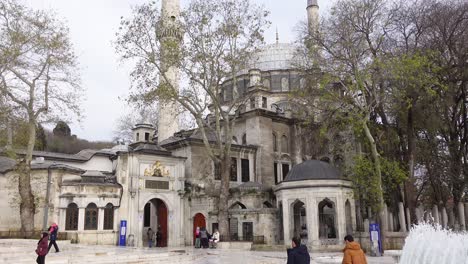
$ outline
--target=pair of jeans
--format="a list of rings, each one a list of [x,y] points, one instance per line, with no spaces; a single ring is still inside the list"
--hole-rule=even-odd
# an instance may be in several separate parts
[[[201,243],[200,238],[196,238],[195,241],[195,248],[200,248],[201,247]]]
[[[149,249],[150,248],[153,246],[153,241],[152,240],[148,240]]]
[[[52,246],[53,245],[55,249],[56,252],[59,252],[59,249],[56,243],[56,240],[50,240],[48,248],[48,250],[49,252]]]

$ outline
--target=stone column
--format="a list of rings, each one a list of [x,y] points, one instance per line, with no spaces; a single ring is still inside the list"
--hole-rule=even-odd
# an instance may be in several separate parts
[[[432,214],[433,220],[435,223],[440,225],[441,223],[439,215],[438,206],[436,205],[434,205],[432,209]]]
[[[400,228],[400,232],[407,232],[406,225],[405,217],[405,213],[404,206],[402,202],[399,202],[398,207],[399,205],[399,211],[398,216],[399,214]]]
[[[388,231],[388,208],[386,204],[384,203],[383,213],[382,222],[382,230],[384,231]]]
[[[104,208],[98,208],[98,225],[97,230],[104,230]]]
[[[455,218],[454,209],[453,207],[449,207],[447,211],[448,217],[448,227],[453,229],[455,226],[455,222],[456,222]]]
[[[390,210],[388,213],[389,232],[394,232],[394,222],[393,218],[394,218],[393,214]]]
[[[465,202],[464,206],[465,222],[465,227],[468,232],[468,202]]]
[[[78,231],[82,231],[84,230],[85,220],[85,208],[79,208],[78,225]]]
[[[447,212],[445,207],[442,207],[441,213],[442,219],[442,227],[447,228],[448,222],[448,217]]]
[[[283,199],[282,203],[283,209],[283,234],[284,244],[288,246],[291,242],[290,231],[290,205],[288,200],[284,199]]]
[[[411,227],[411,217],[409,208],[407,208],[405,209],[406,213],[406,218],[407,230],[409,231]]]

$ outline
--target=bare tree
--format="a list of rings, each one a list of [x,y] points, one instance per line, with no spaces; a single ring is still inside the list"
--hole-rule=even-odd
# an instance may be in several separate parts
[[[34,228],[34,218],[36,206],[34,197],[31,188],[31,177],[30,172],[33,149],[35,144],[37,124],[54,116],[64,116],[68,111],[79,115],[80,91],[77,63],[68,35],[68,31],[63,22],[58,20],[49,12],[32,10],[11,0],[0,0],[0,93],[12,102],[12,106],[20,108],[26,114],[28,125],[28,140],[26,157],[19,162],[18,169],[19,178],[18,187],[20,198],[20,207],[21,229],[25,236],[30,235]]]
[[[117,51],[121,54],[123,59],[137,60],[132,76],[139,95],[144,94],[143,98],[151,100],[169,100],[175,102],[192,115],[202,136],[207,155],[221,167],[221,189],[219,195],[218,218],[221,235],[228,235],[228,217],[227,210],[229,190],[230,157],[233,128],[236,121],[238,107],[245,102],[246,97],[240,97],[236,86],[238,73],[246,69],[248,60],[263,42],[264,29],[270,23],[266,20],[268,12],[246,0],[193,0],[182,14],[182,20],[169,28],[165,28],[157,7],[151,3],[135,8],[133,17],[129,20],[122,20],[121,27],[117,41]],[[173,83],[167,73],[169,67],[180,68],[182,81],[180,89]],[[232,100],[224,100],[222,84],[229,79],[234,86]],[[157,34],[169,30],[175,34],[171,41],[161,41]],[[209,117],[205,118],[209,112]]]
[[[151,105],[147,107],[137,107],[133,108],[130,112],[125,114],[119,118],[116,122],[114,132],[114,142],[121,142],[128,143],[133,141],[133,132],[132,130],[136,124],[142,123],[151,124],[157,131],[158,119],[157,106]]]

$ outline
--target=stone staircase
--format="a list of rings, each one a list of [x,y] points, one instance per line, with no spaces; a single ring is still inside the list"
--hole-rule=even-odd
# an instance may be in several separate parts
[[[197,261],[206,257],[207,251],[194,251],[190,248],[154,248],[150,249],[146,248],[124,248],[112,246],[91,246],[72,244],[68,241],[58,241],[58,245],[60,249],[60,253],[55,253],[55,249],[51,248],[51,252],[46,256],[46,263],[51,264],[67,264],[84,263],[88,264],[101,263],[125,263],[129,264],[138,263],[146,264],[153,263],[163,263],[177,264],[196,263]],[[12,239],[0,239],[0,263],[10,264],[30,264],[35,262],[37,256],[34,251],[38,242],[34,240]]]

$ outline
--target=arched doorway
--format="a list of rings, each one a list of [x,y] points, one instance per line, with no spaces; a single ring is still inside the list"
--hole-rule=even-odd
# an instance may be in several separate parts
[[[194,216],[193,221],[193,243],[195,243],[195,239],[196,237],[195,232],[197,227],[205,227],[206,229],[206,221],[204,215],[200,213],[198,213]]]
[[[307,243],[308,235],[306,217],[306,209],[305,204],[301,201],[297,200],[293,205],[293,236],[296,237],[300,237],[302,241],[302,243],[306,244]]]
[[[166,204],[160,199],[155,198],[146,203],[144,208],[144,212],[143,231],[144,242],[147,243],[148,239],[147,238],[147,231],[150,227],[155,233],[159,230],[161,233],[161,240],[158,246],[163,247],[167,247],[168,235],[168,210]]]
[[[318,206],[319,208],[319,239],[337,239],[337,231],[335,223],[336,222],[335,215],[336,215],[335,210],[334,203],[330,199],[326,198],[320,202]]]

